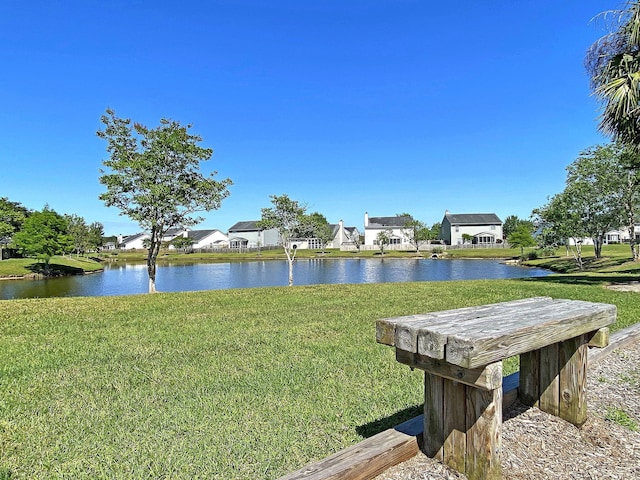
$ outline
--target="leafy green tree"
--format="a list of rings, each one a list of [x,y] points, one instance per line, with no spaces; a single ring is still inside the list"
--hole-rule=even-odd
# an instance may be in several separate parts
[[[524,248],[529,247],[535,246],[536,242],[533,236],[530,228],[526,224],[522,224],[516,227],[515,231],[511,232],[507,238],[509,245],[513,247],[520,248],[521,252],[521,257],[524,253]]]
[[[14,235],[14,243],[18,250],[24,255],[37,258],[43,262],[45,266],[45,273],[49,268],[49,263],[52,256],[59,255],[70,252],[73,247],[73,243],[71,237],[67,234],[68,228],[65,218],[49,208],[46,205],[41,212],[32,212],[25,220],[20,231]]]
[[[625,223],[629,215],[633,217],[635,212],[634,205],[637,201],[637,184],[626,177],[634,169],[624,164],[629,161],[625,152],[629,153],[622,143],[602,146],[598,145],[588,148],[567,168],[567,177],[565,189],[561,195],[556,195],[548,205],[536,212],[543,227],[558,235],[563,235],[567,242],[570,237],[578,250],[573,249],[578,265],[583,265],[579,249],[583,238],[589,237],[593,240],[595,256],[600,259],[604,239],[606,232]]]
[[[384,250],[386,246],[390,244],[390,242],[392,234],[392,230],[387,229],[379,232],[378,233],[376,237],[376,241],[379,247],[381,256],[382,255],[384,255]]]
[[[155,292],[156,263],[163,237],[169,229],[194,225],[204,220],[195,213],[219,209],[222,201],[229,195],[228,187],[233,184],[230,179],[214,180],[215,171],[209,176],[204,176],[200,171],[201,162],[210,160],[213,150],[199,146],[202,137],[188,133],[191,125],[183,126],[178,122],[162,118],[157,128],[150,129],[138,123],[132,124],[130,119],[118,118],[112,110],[108,109],[101,119],[105,129],[97,131],[98,136],[107,141],[107,151],[110,156],[102,164],[110,170],[101,172],[100,183],[106,186],[107,191],[99,196],[107,206],[115,206],[125,215],[136,222],[150,235],[147,259],[147,268],[149,279],[149,293]]]
[[[89,238],[89,229],[84,218],[75,214],[70,215],[65,215],[65,219],[67,223],[67,233],[71,239],[73,246],[72,252],[74,252],[78,255],[87,251]]]
[[[591,79],[591,89],[602,105],[602,113],[599,126],[602,132],[612,135],[614,139],[640,150],[640,1],[631,1],[626,3],[625,9],[618,12],[605,12],[600,17],[613,22],[613,27],[610,33],[602,37],[591,46],[587,53],[585,64]]]
[[[596,258],[600,258],[602,245],[606,232],[625,223],[623,206],[624,182],[625,175],[615,145],[597,145],[586,150],[567,168],[567,177],[565,191],[571,198],[571,207],[580,217],[586,231],[593,241]]]
[[[307,236],[311,238],[316,238],[321,242],[323,253],[327,243],[333,240],[333,233],[329,223],[325,216],[317,212],[314,212],[307,216],[306,221],[308,228]]]
[[[619,142],[609,147],[613,150],[612,154],[617,158],[621,176],[621,205],[626,226],[630,240],[631,255],[634,261],[639,261],[640,257],[635,236],[635,223],[638,212],[640,208],[640,155],[637,150]]]
[[[507,238],[514,232],[522,225],[526,226],[532,234],[535,230],[534,223],[529,220],[524,220],[515,215],[508,215],[503,224],[503,235],[505,239]]]
[[[193,244],[193,239],[180,235],[172,240],[170,243],[178,250],[180,250],[184,253],[190,250]]]
[[[401,229],[403,235],[415,249],[418,254],[420,242],[425,241],[429,239],[430,230],[423,222],[414,219],[411,215],[405,213],[397,216],[408,218],[407,219],[402,230]]]
[[[302,205],[297,201],[291,199],[285,194],[280,196],[272,195],[270,197],[273,206],[268,208],[262,208],[262,213],[261,220],[256,223],[259,228],[268,229],[273,228],[277,229],[280,238],[280,242],[284,249],[288,263],[288,285],[292,286],[294,282],[293,265],[298,247],[290,241],[295,238],[299,238],[303,232],[308,232],[309,222],[306,213],[306,206]]]
[[[87,246],[89,250],[95,251],[99,251],[103,244],[104,228],[102,223],[98,222],[93,222],[88,226],[87,239]]]
[[[428,240],[436,240],[440,238],[441,223],[439,222],[435,222],[429,229],[428,236]]]
[[[30,212],[19,203],[10,201],[5,197],[0,197],[0,237],[11,236],[15,231],[19,230],[22,224]]]
[[[566,190],[554,196],[543,206],[532,211],[540,232],[537,238],[541,248],[554,247],[564,244],[568,254],[572,254],[579,269],[583,269],[582,248],[583,238],[589,235],[581,218],[580,209],[574,208],[571,193]]]

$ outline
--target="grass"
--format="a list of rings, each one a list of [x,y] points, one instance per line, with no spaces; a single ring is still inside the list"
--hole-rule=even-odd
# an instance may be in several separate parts
[[[155,478],[273,479],[416,415],[422,402],[423,377],[395,362],[393,349],[375,343],[374,321],[378,318],[474,305],[540,295],[615,303],[620,313],[614,331],[638,321],[640,295],[606,290],[597,281],[573,283],[546,279],[352,285],[332,285],[157,294],[120,297],[67,298],[0,301],[0,478],[148,479]]]
[[[616,407],[611,407],[607,409],[605,416],[606,419],[614,422],[632,431],[638,431],[638,425],[634,419],[630,416],[623,409]]]
[[[103,268],[102,264],[92,259],[86,257],[68,256],[53,256],[50,261],[50,269],[63,274],[79,274],[101,270]],[[40,272],[44,265],[36,259],[30,258],[17,258],[15,259],[9,259],[0,261],[0,277],[24,276]]]

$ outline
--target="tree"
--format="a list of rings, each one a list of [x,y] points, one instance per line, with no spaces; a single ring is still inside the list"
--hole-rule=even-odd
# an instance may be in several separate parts
[[[607,231],[614,227],[625,224],[624,211],[622,207],[624,188],[624,175],[615,143],[611,145],[597,145],[582,152],[574,162],[567,167],[566,193],[572,197],[569,204],[580,217],[586,231],[593,241],[596,258],[600,258],[602,245]]]
[[[156,264],[163,236],[171,228],[182,228],[194,225],[204,220],[195,213],[220,209],[221,202],[229,195],[228,187],[233,184],[229,178],[219,181],[214,179],[216,171],[205,177],[200,171],[200,163],[212,157],[212,150],[198,145],[202,140],[201,136],[189,134],[190,124],[183,126],[178,122],[162,118],[157,128],[150,129],[138,123],[132,125],[129,119],[118,118],[112,110],[108,109],[101,119],[105,129],[97,131],[97,136],[107,141],[107,151],[110,157],[102,163],[109,171],[101,171],[100,183],[106,186],[107,191],[99,196],[107,206],[115,206],[125,215],[137,222],[150,236],[147,260],[150,293],[155,292]]]
[[[440,222],[436,222],[429,228],[428,235],[428,240],[436,240],[440,238],[441,223]]]
[[[622,173],[621,199],[624,218],[625,219],[630,241],[631,255],[634,261],[640,261],[640,256],[636,243],[635,234],[635,224],[636,216],[640,203],[640,164],[638,151],[625,145],[617,143],[617,156]]]
[[[325,216],[317,212],[314,212],[307,216],[306,222],[308,225],[308,231],[306,236],[312,238],[316,238],[321,242],[323,253],[327,243],[333,240],[333,232]]]
[[[308,231],[308,226],[309,222],[306,213],[306,206],[300,205],[299,202],[291,199],[285,194],[280,196],[270,195],[273,207],[261,209],[262,214],[261,220],[257,222],[257,227],[265,229],[274,228],[278,231],[281,245],[283,246],[288,262],[288,285],[292,286],[294,281],[293,266],[297,250],[297,246],[291,242],[292,239],[300,237],[303,231]]]
[[[503,224],[503,235],[505,240],[521,226],[523,225],[530,230],[530,234],[535,231],[535,227],[533,223],[529,220],[525,220],[521,219],[515,215],[508,215]]]
[[[89,232],[89,228],[86,223],[84,218],[75,214],[70,215],[65,215],[65,219],[67,223],[67,232],[72,242],[73,247],[72,251],[79,255],[79,254],[84,253],[88,250]]]
[[[32,212],[25,220],[20,231],[14,235],[14,243],[19,251],[24,255],[35,257],[43,261],[46,273],[49,268],[49,263],[52,256],[63,254],[72,250],[72,241],[70,237],[67,233],[67,222],[64,217],[52,210],[46,205],[41,212]]]
[[[564,244],[567,250],[567,254],[572,253],[579,269],[583,270],[583,263],[581,251],[582,243],[582,239],[587,236],[587,232],[581,218],[579,211],[572,206],[572,199],[570,194],[565,191],[552,197],[547,204],[533,211],[535,222],[538,226],[540,232],[537,238],[541,247],[555,247],[560,244]]]
[[[29,214],[29,210],[27,209],[19,203],[10,201],[5,197],[0,197],[0,237],[11,236],[15,231],[19,230],[24,221]]]
[[[507,242],[508,242],[510,246],[518,248],[519,247],[521,251],[521,256],[524,255],[524,247],[531,247],[536,245],[535,240],[529,227],[524,224],[520,224],[515,230],[511,232],[507,238]]]
[[[376,237],[376,240],[380,250],[380,253],[383,257],[384,253],[384,247],[390,244],[391,237],[393,233],[391,229],[386,229],[388,230],[383,230],[378,233]]]
[[[87,239],[87,246],[89,250],[95,251],[99,251],[103,244],[104,228],[102,223],[98,222],[93,222],[88,226]]]
[[[415,249],[417,254],[419,254],[419,246],[420,242],[425,241],[429,239],[430,231],[428,227],[423,222],[414,219],[411,215],[406,213],[398,215],[400,217],[407,217],[407,219],[402,230],[402,234],[407,238],[409,242]]]
[[[617,12],[605,12],[599,17],[605,21],[612,20],[612,30],[593,44],[588,51],[585,61],[586,67],[591,79],[591,87],[594,94],[601,102],[602,110],[599,127],[601,131],[617,140],[629,145],[638,150],[640,149],[640,1],[629,1],[625,9]]]
[[[193,244],[193,239],[191,238],[180,235],[172,240],[170,243],[177,249],[182,251],[183,253],[187,253],[188,250],[190,250]]]

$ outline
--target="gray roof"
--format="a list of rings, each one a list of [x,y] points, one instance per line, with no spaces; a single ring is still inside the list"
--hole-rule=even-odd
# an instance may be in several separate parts
[[[492,213],[457,214],[452,214],[448,213],[444,215],[449,221],[453,225],[500,225],[503,223],[496,214]]]
[[[174,227],[169,229],[165,232],[165,236],[176,236],[183,233],[185,229],[177,227]]]
[[[146,235],[145,233],[139,233],[123,238],[121,244],[124,244],[129,243],[138,239]]]
[[[369,224],[367,228],[397,227],[404,227],[409,222],[413,221],[412,216],[408,215],[406,216],[400,216],[378,217],[369,217]]]
[[[196,243],[204,239],[209,236],[218,231],[217,229],[211,229],[207,230],[197,230],[189,231],[187,234],[188,238],[192,239],[193,240],[195,244]]]
[[[230,232],[255,231],[259,231],[264,230],[256,226],[258,221],[239,221],[227,230]]]

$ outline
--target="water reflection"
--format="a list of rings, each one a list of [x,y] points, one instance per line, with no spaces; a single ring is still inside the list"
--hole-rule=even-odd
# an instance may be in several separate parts
[[[381,259],[304,259],[295,261],[294,268],[295,285],[357,283],[374,283],[532,277],[548,275],[548,271],[506,265],[498,261],[484,260]],[[157,278],[158,291],[187,291],[288,285],[288,266],[286,261],[252,261],[248,262],[167,265],[158,267]],[[145,265],[117,264],[106,266],[104,272],[90,275],[38,280],[10,280],[0,282],[0,299],[46,297],[119,295],[145,293],[148,288],[148,279]]]

